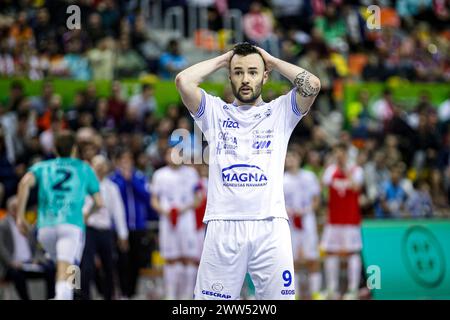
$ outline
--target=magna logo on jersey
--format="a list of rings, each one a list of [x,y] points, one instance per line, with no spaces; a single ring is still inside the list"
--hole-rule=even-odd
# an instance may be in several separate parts
[[[223,128],[239,128],[239,123],[236,121],[234,121],[229,118],[227,118],[227,120],[220,121]]]
[[[222,175],[223,185],[227,187],[258,187],[265,186],[269,180],[262,169],[255,165],[243,164],[236,164],[229,167],[222,169]]]

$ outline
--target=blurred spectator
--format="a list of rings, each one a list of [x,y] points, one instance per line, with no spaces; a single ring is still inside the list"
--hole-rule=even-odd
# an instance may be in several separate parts
[[[366,81],[383,81],[387,79],[388,75],[384,65],[382,61],[379,56],[375,53],[370,53],[368,56],[368,62],[364,67],[362,71],[362,79]]]
[[[14,283],[15,288],[21,300],[30,300],[30,297],[27,286],[27,279],[33,279],[40,278],[45,280],[46,290],[46,299],[50,299],[54,298],[55,292],[55,280],[56,270],[53,264],[45,259],[42,253],[37,250],[37,239],[32,235],[28,237],[24,236],[18,229],[16,225],[17,205],[17,199],[15,196],[8,199],[7,208],[7,214],[6,218],[0,221],[0,279],[3,278]]]
[[[439,139],[437,135],[436,128],[428,125],[427,120],[427,115],[422,113],[419,117],[418,127],[413,137],[415,153],[414,154],[413,164],[416,169],[421,169],[425,166],[429,167],[436,165],[437,156],[440,145]]]
[[[127,106],[126,101],[122,99],[121,92],[121,83],[115,80],[112,84],[111,95],[108,99],[108,109],[107,113],[109,117],[110,117],[114,120],[116,127],[120,122],[124,118]]]
[[[75,131],[80,127],[80,123],[79,119],[82,113],[86,112],[90,112],[89,111],[86,106],[86,93],[84,90],[80,90],[75,93],[73,101],[73,105],[68,107],[66,111],[66,115],[65,117],[67,122],[70,129]]]
[[[167,47],[166,52],[162,53],[159,62],[160,70],[159,68],[161,78],[165,80],[174,79],[176,74],[184,69],[188,66],[187,61],[180,51],[180,45],[178,40],[173,39],[169,41]]]
[[[137,113],[137,119],[143,119],[145,115],[151,113],[155,112],[156,108],[157,108],[157,104],[156,100],[154,96],[154,89],[152,85],[148,84],[143,84],[141,88],[141,92],[131,97],[128,107],[129,110],[132,110]]]
[[[271,1],[273,8],[273,13],[277,20],[285,30],[293,29],[297,29],[303,23],[305,23],[307,19],[301,19],[306,17],[305,16],[301,16],[300,13],[306,3],[302,0],[273,0]]]
[[[113,128],[114,126],[114,121],[108,114],[108,102],[106,98],[100,98],[98,101],[96,110],[94,115],[93,116],[93,127],[99,131],[106,128]]]
[[[127,225],[129,232],[129,251],[126,253],[119,253],[119,272],[121,292],[124,297],[130,298],[135,295],[138,276],[140,268],[145,266],[147,257],[145,254],[145,246],[144,239],[146,232],[146,222],[150,213],[150,199],[149,186],[145,176],[139,171],[135,169],[133,156],[130,151],[124,149],[116,151],[115,160],[115,164],[116,168],[110,179],[118,186],[124,204],[126,215]]]
[[[50,76],[59,77],[67,77],[71,74],[64,59],[64,54],[59,48],[56,40],[52,39],[46,46],[47,48],[45,53],[48,57],[49,62],[48,73]]]
[[[96,82],[91,82],[87,85],[86,92],[86,112],[94,113],[96,109],[98,101],[97,93],[97,89],[95,83]]]
[[[102,278],[100,290],[105,300],[110,300],[114,297],[113,266],[113,242],[115,237],[113,235],[113,226],[115,226],[118,236],[118,247],[121,252],[126,253],[128,249],[128,231],[125,218],[125,213],[123,203],[118,188],[111,180],[106,177],[109,170],[109,164],[106,158],[100,155],[96,155],[92,160],[92,165],[100,181],[100,189],[101,195],[104,201],[105,207],[91,214],[86,223],[86,239],[81,266],[82,278],[81,289],[83,293],[83,299],[91,300],[90,286],[95,274],[95,256],[99,256],[101,263]],[[92,198],[88,197],[85,202],[83,212],[89,212],[93,204]]]
[[[109,36],[117,37],[119,33],[119,25],[120,15],[119,11],[117,7],[116,1],[112,0],[105,0],[98,3],[97,10],[99,11],[101,19],[101,24],[103,31],[104,29]]]
[[[401,184],[403,177],[403,168],[398,164],[391,167],[390,172],[390,178],[383,183],[378,202],[376,206],[376,218],[401,218],[405,216],[405,206],[407,198],[407,194]]]
[[[87,57],[91,66],[93,78],[93,80],[113,80],[114,63],[115,55],[113,49],[114,43],[111,38],[103,38],[99,40],[97,46],[87,52]]]
[[[448,122],[450,119],[450,92],[449,90],[448,98],[440,104],[438,109],[439,119],[442,122]]]
[[[250,6],[250,11],[243,16],[243,25],[244,33],[247,39],[258,46],[264,48],[270,52],[270,46],[268,42],[269,38],[273,35],[273,18],[269,10],[265,8],[264,11],[262,5],[259,1],[253,1]]]
[[[429,181],[430,192],[432,199],[433,204],[436,215],[441,216],[445,216],[450,217],[449,213],[449,191],[448,182],[444,176],[443,176],[441,171],[437,169],[433,169],[430,174]],[[446,175],[448,181],[448,167],[447,169]]]
[[[392,96],[392,92],[388,89],[386,89],[383,93],[382,97],[375,101],[372,106],[371,111],[375,118],[383,123],[383,127],[386,127],[387,123],[391,120],[394,115],[394,108]]]
[[[55,26],[51,25],[50,19],[50,15],[48,9],[44,7],[37,10],[36,19],[36,24],[34,27],[34,33],[36,45],[39,52],[42,52],[46,50],[50,50],[51,45],[55,44],[56,39],[57,35]]]
[[[5,203],[7,198],[15,194],[17,186],[18,180],[17,176],[16,176],[13,164],[8,158],[6,153],[5,138],[2,128],[0,126],[0,208],[5,208]]]
[[[0,76],[4,77],[13,76],[15,73],[15,65],[14,61],[13,56],[8,50],[6,41],[0,41]]]
[[[399,150],[399,146],[398,137],[394,135],[390,134],[389,134],[384,137],[384,145],[382,146],[382,150],[385,154],[385,158],[386,166],[389,167],[398,163],[402,161],[403,160],[402,155]]]
[[[106,30],[103,28],[102,23],[102,19],[100,14],[96,12],[95,12],[91,14],[90,13],[88,21],[87,30],[87,31],[92,42],[91,45],[92,47],[96,47],[99,41],[107,36]]]
[[[68,43],[68,50],[67,48],[68,53],[64,57],[65,62],[70,73],[70,77],[74,79],[79,80],[87,81],[91,79],[91,70],[90,70],[87,58],[81,54],[81,43],[79,39],[74,39]]]
[[[37,124],[40,131],[44,131],[50,128],[52,123],[53,119],[56,120],[56,119],[63,120],[62,99],[61,95],[57,94],[53,94],[50,100],[45,112],[37,119]]]
[[[28,155],[31,148],[30,141],[32,138],[37,136],[37,127],[35,123],[35,117],[31,112],[23,111],[18,113],[17,118],[17,125],[14,136],[12,136],[12,143],[14,150],[14,161],[16,165],[23,162],[27,160],[26,156]]]
[[[331,2],[326,7],[324,16],[319,16],[315,18],[314,25],[319,31],[328,46],[332,48],[339,49],[345,51],[349,48],[346,42],[345,43],[346,29],[345,21],[339,13],[339,9],[335,3]]]
[[[18,17],[15,23],[11,26],[9,36],[9,43],[10,47],[21,47],[23,44],[27,46],[34,46],[34,36],[32,28],[28,24],[27,17],[27,13],[24,11],[21,12],[19,12]]]
[[[58,95],[53,95],[49,109],[38,121],[40,128],[42,132],[39,138],[43,151],[46,156],[54,155],[54,137],[58,132],[66,127],[63,111],[61,109],[61,97]]]
[[[424,179],[420,179],[414,182],[414,190],[411,195],[408,199],[406,203],[406,210],[409,216],[416,218],[429,218],[433,216],[433,208],[429,185],[428,185]]]
[[[143,58],[133,49],[130,46],[128,38],[124,37],[125,38],[121,38],[119,50],[116,58],[115,69],[115,74],[116,78],[133,78],[138,77],[138,75],[146,69],[146,64]]]
[[[43,93],[39,96],[36,96],[31,98],[31,108],[36,111],[38,116],[40,116],[43,114],[50,104],[50,101],[54,93],[54,87],[52,82],[48,80],[44,81],[43,80],[42,88],[41,92]]]
[[[365,181],[365,188],[367,196],[370,202],[374,204],[376,200],[380,198],[382,192],[384,187],[383,184],[390,178],[390,173],[386,166],[385,160],[385,156],[384,152],[379,150],[374,155],[373,160],[366,163],[364,167]]]
[[[17,112],[21,103],[25,96],[24,89],[22,82],[18,81],[12,81],[10,84],[10,91],[9,98],[6,103],[6,107],[4,110],[5,113],[10,112]]]

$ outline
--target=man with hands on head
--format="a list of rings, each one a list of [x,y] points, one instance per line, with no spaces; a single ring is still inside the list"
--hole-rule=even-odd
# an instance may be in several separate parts
[[[303,116],[307,114],[320,90],[320,82],[318,78],[304,69],[274,57],[262,49],[246,43],[239,43],[230,51],[217,57],[196,64],[180,72],[175,79],[177,88],[185,105],[209,142],[209,166],[208,199],[204,221],[207,225],[204,246],[199,268],[195,290],[195,299],[239,299],[243,281],[248,271],[255,285],[257,299],[295,299],[294,272],[291,239],[283,192],[283,171],[288,142],[293,130]],[[228,68],[230,84],[235,98],[233,103],[228,104],[218,97],[212,96],[199,87],[205,77],[222,68]],[[293,83],[293,90],[269,102],[264,102],[261,96],[262,87],[268,81],[271,70],[279,72]]]

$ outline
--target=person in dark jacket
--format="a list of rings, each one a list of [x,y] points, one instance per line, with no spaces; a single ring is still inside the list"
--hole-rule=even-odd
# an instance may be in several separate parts
[[[139,274],[139,269],[145,266],[146,262],[146,258],[150,256],[150,252],[146,252],[147,250],[145,243],[146,227],[147,220],[150,213],[150,199],[149,184],[145,175],[141,172],[135,169],[133,155],[129,150],[123,149],[119,149],[115,156],[115,163],[116,169],[110,177],[113,182],[118,186],[124,205],[129,236],[128,240],[129,246],[128,252],[118,252],[118,266],[120,286],[122,294],[125,298],[130,298],[136,294],[136,286]]]

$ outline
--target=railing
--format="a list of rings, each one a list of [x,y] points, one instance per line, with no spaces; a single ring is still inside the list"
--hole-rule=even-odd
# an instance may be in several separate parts
[[[174,7],[172,7],[168,9],[167,10],[164,19],[164,26],[165,30],[173,30],[180,37],[184,37],[185,33],[184,16],[184,12],[182,7],[178,6]]]
[[[208,7],[202,6],[189,4],[187,8],[187,34],[185,31],[185,16],[183,6],[169,7],[163,15],[162,0],[140,0],[140,9],[146,20],[149,27],[156,30],[163,29],[175,32],[179,37],[193,38],[199,30],[209,31],[208,18]],[[244,38],[242,22],[242,12],[237,9],[230,9],[223,17],[223,25],[225,30],[229,31],[230,37],[226,42],[233,43],[242,42]]]
[[[242,17],[242,13],[240,10],[236,9],[230,9],[223,19],[223,23],[224,29],[226,29],[232,31],[232,36],[230,40],[234,43],[241,42],[243,41],[243,36]]]

